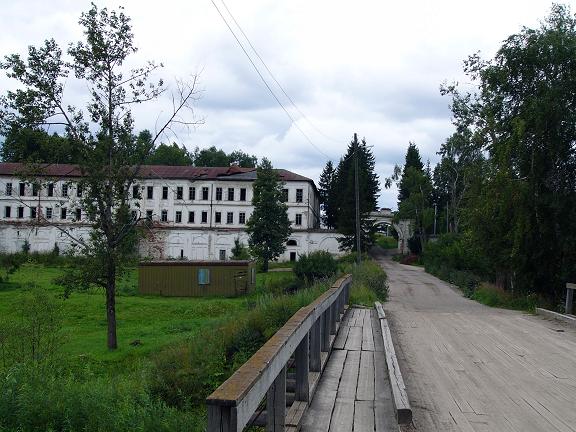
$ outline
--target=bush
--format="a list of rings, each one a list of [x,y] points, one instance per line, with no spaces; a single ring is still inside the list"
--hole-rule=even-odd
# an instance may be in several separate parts
[[[398,246],[398,242],[395,238],[390,236],[386,236],[382,234],[377,234],[376,237],[376,244],[382,248],[385,249],[396,249]]]
[[[308,284],[320,279],[325,279],[334,275],[338,269],[337,263],[333,256],[328,251],[317,251],[307,255],[305,254],[300,256],[299,260],[295,264],[293,270],[297,277]]]
[[[534,312],[538,302],[537,296],[533,293],[521,296],[515,296],[491,284],[481,283],[472,296],[473,299],[488,306],[497,307]]]
[[[342,266],[345,273],[351,273],[353,277],[352,285],[350,293],[350,303],[372,307],[375,301],[386,301],[388,296],[387,275],[377,263],[369,259],[362,261],[360,266],[353,264],[346,264]]]

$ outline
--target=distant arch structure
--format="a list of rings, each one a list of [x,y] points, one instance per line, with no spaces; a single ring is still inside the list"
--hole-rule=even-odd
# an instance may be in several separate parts
[[[378,227],[382,227],[390,226],[394,228],[398,234],[398,251],[403,254],[409,253],[408,244],[408,240],[411,236],[411,224],[409,220],[402,220],[395,222],[394,219],[394,212],[388,208],[383,208],[377,211],[370,212],[368,219],[373,221]]]

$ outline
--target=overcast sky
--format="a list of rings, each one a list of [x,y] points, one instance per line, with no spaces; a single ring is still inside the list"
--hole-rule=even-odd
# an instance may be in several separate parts
[[[328,158],[338,162],[355,131],[372,146],[381,180],[390,175],[394,164],[401,164],[409,141],[416,141],[424,161],[436,162],[439,146],[452,131],[448,99],[439,95],[439,86],[443,81],[467,83],[462,71],[462,60],[478,50],[486,58],[492,56],[506,37],[519,31],[522,26],[534,27],[548,14],[551,2],[538,0],[434,1],[408,1],[226,0],[226,5],[275,76],[305,117],[293,107],[258,62],[263,74],[297,123],[296,127],[272,97],[241,50],[210,0],[164,1],[95,1],[99,7],[115,8],[121,3],[132,20],[136,45],[140,48],[131,65],[152,59],[165,65],[160,74],[168,83],[199,73],[203,95],[197,104],[196,115],[206,123],[192,130],[179,130],[177,136],[166,137],[164,141],[174,141],[189,148],[216,146],[228,152],[237,149],[270,159],[275,167],[288,169],[317,180]],[[38,45],[51,36],[62,46],[81,37],[81,29],[77,23],[80,13],[90,8],[90,2],[82,0],[18,1],[0,0],[0,54],[25,53],[28,45]],[[168,99],[134,109],[137,129],[155,129],[169,109]],[[65,93],[66,100],[79,105],[83,100],[87,89],[71,82]],[[380,206],[396,208],[396,190],[382,190]],[[233,22],[221,0],[213,0],[233,26]],[[0,89],[12,88],[14,84],[1,75]],[[298,128],[304,131],[314,145],[310,144]]]

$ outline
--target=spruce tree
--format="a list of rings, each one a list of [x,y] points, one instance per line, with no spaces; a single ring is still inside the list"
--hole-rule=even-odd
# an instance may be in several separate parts
[[[334,184],[336,176],[336,170],[333,166],[332,162],[328,161],[319,179],[319,187],[320,203],[324,213],[322,216],[322,220],[326,228],[333,229],[336,225],[336,215],[335,211],[336,191],[334,187]]]
[[[262,262],[263,270],[267,273],[269,261],[274,260],[286,250],[286,242],[291,233],[291,226],[287,213],[287,205],[283,202],[283,186],[276,171],[274,170],[270,161],[264,158],[257,169],[257,177],[253,186],[253,197],[252,202],[254,210],[248,221],[246,230],[249,235],[249,245],[251,253]]]

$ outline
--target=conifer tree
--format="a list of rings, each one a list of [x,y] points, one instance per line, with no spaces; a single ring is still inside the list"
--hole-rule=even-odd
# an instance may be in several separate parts
[[[328,161],[319,179],[319,188],[320,202],[323,211],[322,220],[326,228],[333,229],[336,225],[336,216],[335,209],[336,193],[335,186],[336,170],[333,166],[332,161]]]

